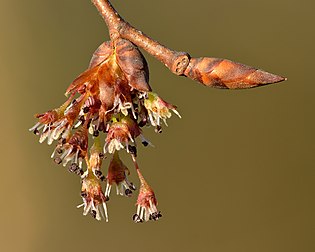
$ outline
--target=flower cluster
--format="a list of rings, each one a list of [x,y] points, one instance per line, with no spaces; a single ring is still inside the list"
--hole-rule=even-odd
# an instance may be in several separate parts
[[[134,164],[140,181],[139,195],[137,202],[137,212],[133,218],[135,222],[160,219],[161,214],[157,209],[157,202],[154,192],[145,180],[141,173],[136,160],[137,154],[137,138],[146,146],[152,144],[143,136],[142,127],[147,126],[154,126],[157,132],[161,132],[161,120],[167,125],[166,120],[171,117],[171,110],[180,117],[175,106],[168,103],[152,91],[148,83],[149,77],[147,64],[145,58],[136,46],[127,40],[119,38],[111,42],[106,42],[100,45],[93,55],[88,69],[73,81],[65,92],[68,97],[65,103],[58,108],[34,116],[39,120],[30,130],[37,134],[41,143],[47,140],[48,145],[57,140],[56,147],[51,156],[57,164],[63,164],[71,172],[80,176],[82,185],[81,193],[84,216],[89,213],[97,220],[103,219],[108,220],[107,205],[112,187],[116,186],[117,194],[130,197],[136,189],[135,185],[128,180],[129,170],[123,163],[118,154],[120,150],[124,150],[131,155]],[[102,163],[107,156],[111,156],[108,169],[107,176],[102,171]],[[89,140],[94,141],[89,150]],[[102,131],[106,137],[102,139]]]

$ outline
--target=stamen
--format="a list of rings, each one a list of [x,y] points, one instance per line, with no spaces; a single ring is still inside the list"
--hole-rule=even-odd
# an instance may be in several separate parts
[[[38,130],[38,126],[42,123],[38,122],[33,126],[33,127],[29,129],[29,131],[33,131],[35,134],[35,130],[39,131]]]
[[[155,129],[155,132],[158,133],[162,133],[162,127],[159,125],[157,125]]]
[[[105,202],[103,202],[103,206],[106,218],[106,222],[108,222],[108,218],[107,207]]]
[[[62,159],[60,157],[56,157],[54,160],[55,163],[57,164],[61,164],[62,163]]]

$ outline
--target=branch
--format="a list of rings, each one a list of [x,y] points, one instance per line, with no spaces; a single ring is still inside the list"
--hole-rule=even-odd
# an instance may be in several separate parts
[[[96,7],[107,24],[109,31],[111,40],[114,41],[120,37],[129,41],[145,50],[164,64],[173,73],[177,75],[182,75],[197,81],[207,86],[215,87],[219,88],[238,89],[250,88],[268,84],[280,82],[286,80],[286,78],[266,72],[262,70],[224,59],[212,58],[205,57],[199,58],[191,58],[189,54],[185,52],[180,52],[169,49],[138,30],[123,19],[116,11],[108,0],[92,0],[92,2]]]
[[[125,21],[116,11],[108,0],[92,0],[92,2],[96,7],[100,13],[107,25],[110,33],[111,40],[115,40],[119,36],[130,41],[145,50],[160,61],[167,67],[171,70],[171,72],[177,75],[182,75],[189,63],[189,55],[184,52],[179,52],[171,50],[151,38],[135,28]]]

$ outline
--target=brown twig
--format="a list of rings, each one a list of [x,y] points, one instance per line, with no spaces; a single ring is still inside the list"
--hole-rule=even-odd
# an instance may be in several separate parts
[[[152,55],[160,61],[167,67],[171,70],[171,72],[177,75],[182,75],[187,67],[189,63],[189,57],[188,53],[184,52],[173,51],[157,42],[146,35],[132,26],[123,19],[116,11],[108,0],[92,0],[92,2],[96,7],[105,21],[108,27],[111,39],[112,40],[116,39],[117,37],[121,37],[128,40],[147,51],[148,53]]]

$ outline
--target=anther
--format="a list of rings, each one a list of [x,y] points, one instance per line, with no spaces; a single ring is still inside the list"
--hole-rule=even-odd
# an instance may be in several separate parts
[[[105,177],[100,170],[95,170],[94,173],[96,177],[102,181],[105,181],[107,179]]]
[[[132,216],[134,222],[137,223],[142,223],[143,221],[138,214],[134,214],[133,217]]]
[[[159,125],[157,125],[155,129],[155,132],[158,133],[162,133],[162,127]]]
[[[147,147],[149,144],[147,141],[142,141],[143,146]]]
[[[134,190],[135,192],[136,188],[135,186],[132,182],[128,182],[131,183],[129,185],[129,189]]]
[[[125,191],[125,195],[129,197],[132,196],[132,191],[130,189],[126,189]]]
[[[39,131],[36,127],[36,130],[35,128],[33,132],[35,135],[39,135]]]
[[[56,157],[54,160],[55,163],[57,164],[61,164],[62,163],[62,159],[60,157]]]
[[[99,135],[99,131],[98,130],[94,130],[93,132],[93,136],[96,137],[100,136]]]
[[[69,167],[68,170],[69,172],[74,173],[78,175],[83,175],[83,172],[81,168],[80,170],[80,168],[76,163],[72,163]]]
[[[129,145],[128,146],[128,150],[130,153],[131,154],[135,156],[136,158],[137,154],[137,148],[135,146]]]
[[[100,152],[99,154],[99,158],[102,159],[104,159],[105,156],[104,153]]]
[[[81,197],[86,198],[87,197],[87,193],[85,191],[81,191]]]
[[[84,107],[83,110],[84,113],[88,113],[90,109],[89,107]]]
[[[59,153],[59,155],[63,153],[63,150],[61,148],[57,148],[56,151],[58,155]]]
[[[95,210],[91,210],[91,214],[93,218],[96,218],[96,214],[97,214]]]

